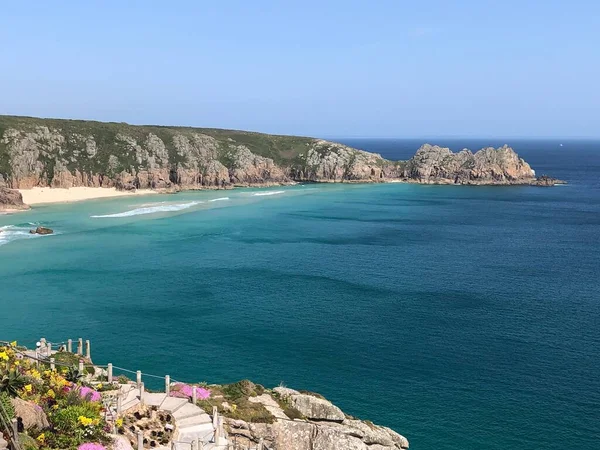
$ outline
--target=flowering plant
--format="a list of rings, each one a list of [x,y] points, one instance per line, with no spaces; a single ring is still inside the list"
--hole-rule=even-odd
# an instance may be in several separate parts
[[[106,449],[103,445],[96,443],[84,443],[78,447],[78,450],[106,450]]]
[[[185,397],[192,398],[194,386],[189,385],[182,383],[177,383],[172,387],[170,392],[170,396],[175,397]],[[201,387],[195,387],[196,393],[198,399],[204,400],[210,397],[210,392],[208,389]]]

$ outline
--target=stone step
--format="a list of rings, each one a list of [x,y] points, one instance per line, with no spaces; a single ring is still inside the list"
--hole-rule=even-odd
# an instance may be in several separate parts
[[[180,408],[189,403],[187,399],[185,399],[174,397],[166,397],[159,407],[159,409],[172,413],[176,412]]]
[[[143,398],[144,404],[150,406],[155,406],[159,407],[164,401],[167,397],[166,393],[151,393],[145,392]]]
[[[124,412],[140,404],[140,401],[137,397],[127,402],[122,403],[122,412]]]
[[[227,449],[227,445],[228,445],[226,440],[222,440],[221,444],[217,446],[217,444],[213,443],[204,443],[203,450],[223,450]],[[191,444],[189,443],[176,442],[173,448],[176,450],[191,450]],[[157,447],[157,450],[168,449],[166,450],[171,450],[171,448],[163,447]]]
[[[212,419],[207,413],[203,413],[198,415],[191,417],[183,419],[177,420],[177,428],[184,428],[192,426],[207,424],[212,424]]]
[[[190,442],[198,438],[203,442],[208,442],[213,438],[214,434],[214,430],[212,424],[208,423],[209,424],[200,424],[183,428],[178,428],[175,441]]]
[[[205,412],[197,406],[190,403],[187,403],[173,413],[173,416],[177,422],[181,420],[196,416],[202,415]]]
[[[135,390],[134,391],[130,391],[127,395],[122,398],[122,404],[128,403],[132,401],[133,400],[138,399],[139,401],[139,391]]]
[[[204,446],[203,450],[224,450],[228,448],[228,443],[226,439],[222,439],[220,444],[218,446],[216,443],[212,443],[204,444]]]

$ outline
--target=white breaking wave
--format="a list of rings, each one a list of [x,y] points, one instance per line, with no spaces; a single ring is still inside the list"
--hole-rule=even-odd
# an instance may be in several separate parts
[[[280,194],[282,194],[286,191],[273,191],[269,192],[266,192],[254,193],[253,196],[268,196]]]
[[[209,202],[226,201],[231,199],[228,197],[221,197],[223,198],[218,198],[209,200]]]
[[[31,228],[21,226],[11,225],[0,227],[0,246],[16,240],[40,237],[43,235],[31,234],[30,231]]]
[[[138,208],[128,211],[120,213],[103,215],[93,215],[89,217],[93,218],[118,218],[135,216],[140,215],[151,214],[163,212],[174,212],[183,210],[204,202],[198,201],[193,202],[178,204],[173,204],[149,207]]]

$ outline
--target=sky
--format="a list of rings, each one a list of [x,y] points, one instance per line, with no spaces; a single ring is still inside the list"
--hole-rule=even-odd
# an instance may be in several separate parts
[[[228,128],[322,137],[433,137],[440,136],[497,137],[600,137],[600,2],[596,0],[487,1],[483,0],[366,0],[274,1],[268,0],[58,1],[4,1],[0,10],[0,114],[101,120],[133,123]]]

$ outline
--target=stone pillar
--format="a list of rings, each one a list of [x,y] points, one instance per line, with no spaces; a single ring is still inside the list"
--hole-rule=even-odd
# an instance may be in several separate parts
[[[79,362],[78,369],[81,375],[82,374],[83,376],[84,368],[84,363],[82,359],[80,359]]]
[[[83,355],[83,340],[82,338],[78,338],[77,354],[79,355]]]
[[[142,372],[138,370],[136,373],[136,381],[138,389],[141,387],[142,379]]]
[[[198,445],[197,440],[193,440],[191,443],[191,450],[198,450]]]
[[[87,359],[91,360],[91,349],[90,340],[86,340],[85,342],[86,356]]]
[[[116,406],[117,412],[116,410],[117,416],[121,414],[122,410],[122,396],[120,392],[117,396],[117,408]]]
[[[220,442],[220,438],[219,429],[217,425],[214,430],[214,442],[216,446],[218,446]]]
[[[144,405],[144,396],[145,388],[144,383],[141,383],[139,389],[139,394],[140,404],[143,405]]]
[[[112,383],[113,379],[113,367],[112,363],[108,363],[107,368],[107,379],[108,383]]]
[[[195,405],[197,401],[197,393],[196,386],[192,386],[192,404],[194,404]]]
[[[46,346],[46,352],[48,357],[50,357],[52,353],[52,345],[51,343],[47,343]]]
[[[143,442],[143,433],[142,431],[138,431],[137,434],[137,450],[142,450],[144,449]]]
[[[165,377],[165,391],[167,395],[168,396],[170,392],[170,377],[171,376],[167,375]]]
[[[258,446],[257,450],[264,450],[264,438],[260,438],[258,444]]]
[[[218,424],[218,410],[217,406],[213,406],[213,419],[212,417],[213,424],[213,428],[216,429]]]
[[[221,445],[221,441],[223,440],[225,435],[224,430],[223,421],[223,417],[221,416],[219,416],[218,421],[218,427],[217,425],[218,433],[218,440],[216,440],[216,444],[219,445]]]
[[[13,433],[13,435],[16,439],[19,435],[18,430],[18,422],[17,418],[13,418],[11,421],[11,425]]]
[[[54,358],[50,358],[50,370],[53,371],[56,369],[55,364],[55,360]]]
[[[72,339],[68,339],[67,344],[67,352],[72,353]]]

